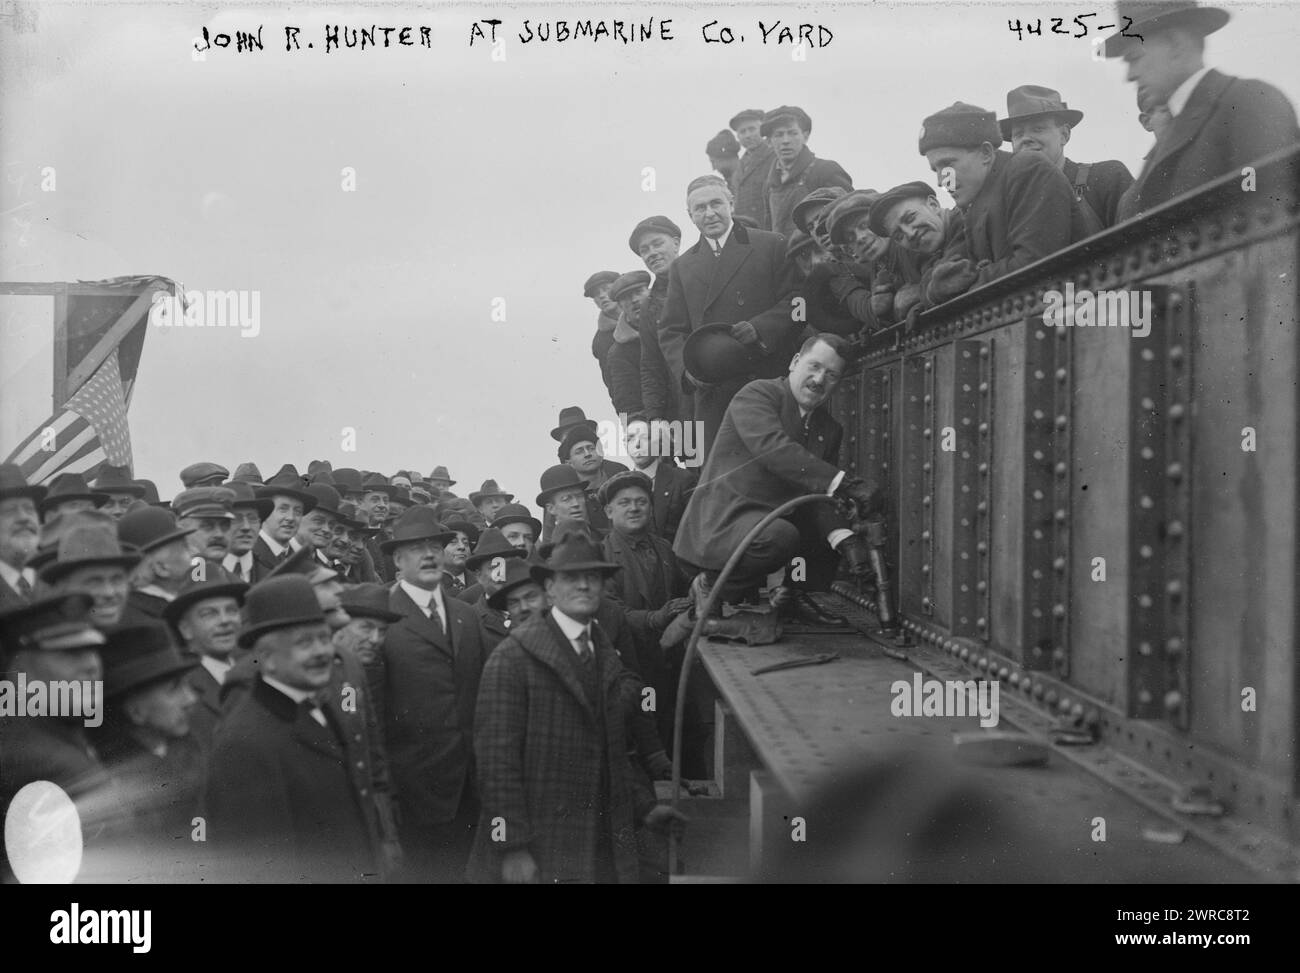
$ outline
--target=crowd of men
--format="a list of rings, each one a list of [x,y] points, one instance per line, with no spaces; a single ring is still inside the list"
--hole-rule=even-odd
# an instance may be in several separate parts
[[[701,239],[683,253],[678,225],[661,214],[639,221],[627,242],[646,270],[592,275],[584,289],[601,310],[594,344],[634,469],[607,458],[599,425],[578,406],[562,409],[551,432],[558,462],[540,473],[534,510],[489,478],[462,500],[446,467],[390,474],[311,462],[304,473],[287,463],[265,480],[255,464],[196,463],[179,472],[183,489],[164,502],[155,484],[113,466],[30,485],[17,467],[0,466],[0,667],[11,686],[103,682],[103,725],[65,713],[0,715],[0,808],[33,781],[54,781],[81,809],[90,872],[103,880],[607,882],[666,882],[666,838],[684,828],[682,815],[656,799],[655,782],[670,778],[677,687],[690,630],[756,645],[777,640],[784,626],[845,624],[816,597],[841,571],[867,584],[873,569],[860,524],[885,513],[881,490],[838,464],[843,430],[824,407],[863,337],[1021,267],[1300,139],[1291,105],[1270,85],[1227,77],[1202,65],[1203,37],[1228,19],[1213,7],[1123,4],[1145,42],[1110,41],[1105,53],[1124,57],[1155,145],[1136,181],[1120,162],[1074,163],[1063,152],[1082,115],[1053,90],[1028,84],[1009,92],[1007,118],[960,102],[925,118],[918,149],[958,203],[947,211],[924,181],[879,192],[853,189],[847,171],[808,149],[811,119],[800,107],[740,111],[707,148],[717,170],[687,186],[687,212]],[[688,780],[710,775],[712,698],[701,675],[688,681],[681,770]],[[685,457],[682,422],[703,426],[703,456]],[[773,517],[789,500],[823,497]]]

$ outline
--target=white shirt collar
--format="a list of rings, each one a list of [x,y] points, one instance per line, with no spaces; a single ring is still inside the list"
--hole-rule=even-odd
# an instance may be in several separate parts
[[[200,659],[200,663],[206,671],[208,671],[219,685],[223,684],[226,674],[233,668],[233,664],[226,660],[220,659],[207,655],[203,655]]]
[[[1186,79],[1171,95],[1166,103],[1172,117],[1176,117],[1181,114],[1194,90],[1204,76],[1212,69],[1206,65]]]
[[[639,469],[639,471],[648,477],[653,481],[657,473],[658,467],[662,461],[662,457],[655,457],[651,463],[645,467]]]
[[[728,224],[726,232],[716,241],[711,238],[706,237],[707,245],[711,251],[722,249],[726,244],[733,232],[735,225],[734,220]]]
[[[265,683],[288,697],[296,703],[300,703],[315,696],[314,692],[290,686],[270,676],[263,674],[262,678]]]
[[[552,616],[570,642],[575,653],[580,652],[575,641],[585,631],[590,641],[590,625],[579,622],[561,611],[554,606],[551,610]]]
[[[227,554],[223,560],[223,568],[233,571],[237,565],[244,568],[245,576],[250,575],[253,565],[253,557],[251,549],[242,555],[237,556],[232,554]]]
[[[34,589],[36,581],[35,572],[30,568],[17,569],[6,562],[0,560],[0,576],[12,589],[17,590],[20,576],[26,579]]]
[[[154,584],[150,584],[137,589],[141,593],[160,598],[168,602],[172,601],[176,596],[174,592],[169,592]]]
[[[419,607],[423,610],[427,610],[432,606],[437,606],[440,615],[443,614],[443,609],[441,593],[441,586],[433,589],[427,589],[414,585],[407,580],[403,579],[398,582],[401,587],[415,603]]]
[[[279,557],[285,549],[285,546],[272,538],[264,530],[260,530],[259,536],[275,556]]]

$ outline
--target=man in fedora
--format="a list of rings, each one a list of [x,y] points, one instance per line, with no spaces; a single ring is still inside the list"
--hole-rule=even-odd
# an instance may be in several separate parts
[[[735,199],[735,215],[753,218],[757,227],[769,228],[766,189],[768,175],[774,161],[774,152],[769,142],[760,132],[765,113],[758,109],[744,109],[730,119],[729,126],[735,135],[741,149],[735,173],[731,179],[730,188]]]
[[[610,285],[610,296],[620,306],[620,315],[613,335],[614,341],[608,353],[610,377],[610,397],[616,415],[623,415],[642,409],[641,372],[642,345],[638,321],[649,296],[650,274],[642,269],[622,274]]]
[[[515,628],[490,656],[483,674],[475,732],[482,814],[469,869],[472,881],[492,883],[637,882],[639,865],[636,829],[644,825],[660,832],[681,824],[680,814],[657,803],[648,787],[641,786],[628,757],[627,712],[623,689],[624,666],[599,625],[593,625],[606,579],[617,569],[590,540],[578,533],[557,544],[546,564],[532,567],[537,580],[543,584],[553,607],[542,618]]]
[[[353,653],[364,666],[372,666],[376,663],[390,625],[401,620],[402,616],[389,608],[389,590],[378,583],[364,583],[345,588],[341,597],[341,603],[349,618],[347,625],[333,633],[335,644]]]
[[[1087,237],[1088,230],[1069,181],[1061,171],[1039,152],[1011,154],[997,148],[1004,141],[994,113],[959,101],[925,118],[918,148],[962,212],[962,225],[930,272],[924,300],[930,305],[942,304],[972,288],[999,279]]]
[[[643,262],[653,281],[639,310],[631,321],[640,335],[640,394],[642,410],[651,417],[668,421],[684,419],[681,388],[671,380],[667,363],[659,343],[659,325],[668,290],[669,271],[680,250],[681,231],[677,225],[665,216],[655,215],[642,220],[635,226],[629,238],[629,247]]]
[[[118,627],[108,634],[104,654],[105,722],[92,735],[103,763],[115,779],[130,819],[125,825],[132,854],[122,879],[153,881],[193,881],[198,847],[192,839],[205,769],[205,755],[193,733],[191,716],[198,699],[187,679],[199,662],[181,656],[167,627],[157,620],[137,625]]]
[[[490,608],[503,614],[508,621],[510,628],[515,629],[533,619],[542,617],[547,608],[545,591],[532,572],[533,558],[507,561],[505,573],[501,584],[486,600]]]
[[[465,564],[476,581],[459,593],[458,598],[473,606],[483,626],[485,652],[488,656],[509,632],[506,613],[490,606],[488,600],[504,579],[508,561],[527,559],[527,552],[510,544],[497,528],[488,528],[481,535],[474,551]]]
[[[430,487],[436,491],[435,499],[444,495],[456,496],[449,489],[458,482],[452,479],[446,466],[438,465],[432,471],[427,481]]]
[[[264,579],[270,570],[255,560],[253,551],[264,521],[270,514],[274,506],[270,499],[259,499],[249,483],[239,480],[231,480],[221,485],[235,496],[230,505],[233,517],[229,539],[228,551],[222,562],[223,568],[237,580],[252,584]]]
[[[466,520],[453,517],[443,521],[446,530],[453,535],[444,547],[442,591],[452,596],[457,596],[472,583],[472,577],[466,564],[480,535],[478,527]]]
[[[1125,30],[1105,40],[1104,56],[1123,59],[1127,68],[1126,80],[1137,85],[1137,102],[1148,112],[1165,105],[1172,120],[1120,205],[1118,219],[1134,217],[1229,172],[1244,178],[1243,170],[1264,156],[1300,141],[1295,109],[1281,91],[1264,81],[1230,76],[1204,64],[1205,37],[1227,24],[1229,12],[1187,0],[1159,3],[1146,0],[1122,0],[1117,4],[1116,15],[1133,21]],[[1269,193],[1269,187],[1252,185],[1256,192]]]
[[[219,464],[208,461],[202,461],[188,466],[180,471],[179,476],[186,489],[201,487],[218,486],[231,477],[228,470]]]
[[[501,509],[514,500],[515,496],[502,490],[494,479],[489,479],[484,481],[480,489],[469,494],[469,501],[481,515],[486,523],[490,524]]]
[[[139,553],[124,551],[117,537],[115,520],[99,511],[80,511],[69,520],[58,543],[57,557],[40,570],[39,577],[54,594],[83,592],[92,596],[91,621],[102,630],[118,625],[126,608],[130,587],[130,573],[140,561]]]
[[[40,543],[40,522],[38,507],[46,492],[44,487],[28,484],[19,467],[13,464],[0,464],[0,612],[29,603],[32,599],[37,580],[35,571],[25,564]]]
[[[542,540],[548,542],[561,525],[577,523],[587,525],[590,511],[587,492],[588,481],[581,478],[571,464],[562,463],[550,468],[541,475],[540,482],[541,491],[536,498],[536,504],[544,510]]]
[[[141,559],[132,576],[132,587],[121,624],[136,625],[160,622],[165,608],[191,579],[194,568],[188,539],[194,528],[180,528],[171,511],[145,505],[129,512],[118,521],[117,532],[120,541],[133,547],[139,552]]]
[[[315,482],[306,486],[306,491],[315,497],[316,501],[311,510],[303,516],[291,546],[309,548],[313,557],[321,566],[332,569],[336,566],[331,562],[328,552],[336,537],[347,530],[340,520],[341,496],[332,485],[322,482]]]
[[[330,687],[335,651],[329,628],[310,582],[299,574],[272,577],[249,590],[238,644],[251,649],[259,662],[250,689],[232,701],[215,734],[204,794],[208,842],[238,881],[364,881],[381,874],[381,836],[370,757],[362,737],[345,731],[333,706],[323,705],[322,692]]]
[[[255,490],[255,498],[271,501],[271,509],[264,519],[253,549],[253,557],[260,570],[268,575],[278,564],[292,553],[291,541],[295,538],[304,515],[316,505],[318,497],[306,491],[300,476],[292,465],[286,464],[270,481]]]
[[[607,390],[612,390],[608,362],[608,354],[613,342],[613,334],[620,313],[617,304],[609,297],[609,287],[619,275],[613,271],[600,271],[589,276],[584,284],[583,296],[592,300],[598,310],[597,329],[593,336],[591,347],[593,356],[598,362],[602,378]]]
[[[1007,92],[1008,117],[998,122],[1003,137],[1012,143],[1014,153],[1039,152],[1065,174],[1083,211],[1091,235],[1116,223],[1120,198],[1134,180],[1126,165],[1116,160],[1079,164],[1065,157],[1065,149],[1073,130],[1084,117],[1081,111],[1069,108],[1055,89],[1035,85],[1023,85]]]
[[[92,491],[87,485],[85,480],[80,474],[64,473],[55,477],[39,505],[39,512],[43,521],[56,516],[100,508],[108,501],[107,495],[98,491]]]
[[[558,443],[562,442],[569,431],[577,425],[589,425],[593,432],[597,429],[597,423],[593,420],[586,417],[583,409],[578,406],[561,407],[557,420],[557,424],[550,432],[550,437]]]
[[[377,582],[378,578],[371,556],[366,546],[367,540],[379,534],[381,529],[371,527],[364,522],[363,515],[353,503],[345,501],[339,505],[339,520],[340,530],[336,531],[332,542],[326,553],[334,569],[339,572],[345,583],[356,584]]]
[[[575,426],[566,435],[557,452],[560,461],[571,466],[580,478],[586,481],[586,488],[589,495],[587,523],[601,530],[607,529],[608,523],[595,497],[595,492],[606,479],[628,469],[623,464],[605,458],[600,438],[592,426]]]
[[[791,300],[794,295],[793,275],[785,259],[785,240],[778,234],[739,226],[732,218],[730,191],[720,178],[710,175],[694,179],[687,187],[687,211],[701,235],[696,245],[679,256],[669,269],[669,286],[660,323],[660,344],[673,380],[684,394],[693,395],[693,419],[703,424],[703,444],[706,454],[732,395],[749,377],[742,375],[715,386],[687,372],[684,351],[688,336],[708,324],[725,324],[738,352],[752,354],[754,374],[771,372],[777,361],[787,361],[797,345],[801,325],[793,319]]]
[[[196,697],[196,704],[190,715],[191,731],[204,752],[210,751],[215,727],[222,711],[221,689],[233,665],[241,619],[240,611],[248,585],[242,582],[210,578],[190,582],[163,608],[163,620],[169,625],[185,653],[198,663],[185,678]]]
[[[513,547],[524,550],[527,554],[531,555],[541,535],[542,525],[523,504],[510,503],[500,509],[491,523],[492,527],[498,529],[506,541]]]
[[[69,716],[0,714],[0,816],[7,816],[10,803],[19,790],[35,781],[49,781],[61,788],[78,805],[83,840],[89,845],[103,822],[95,809],[105,804],[116,810],[112,781],[86,736],[86,720]],[[56,595],[0,611],[0,666],[11,681],[24,677],[29,684],[95,684],[102,676],[101,650],[106,638],[90,619],[93,598],[81,591]],[[0,841],[0,880],[5,879],[4,843]]]
[[[480,622],[474,608],[442,592],[444,547],[455,538],[427,506],[411,509],[394,525],[392,538],[383,543],[401,575],[389,595],[389,609],[402,617],[390,625],[371,675],[371,684],[378,687],[391,772],[402,820],[402,842],[410,864],[410,878],[419,881],[460,881],[479,808],[474,784],[473,725],[475,704],[485,653]]]
[[[714,605],[715,614],[724,601],[736,603],[751,595],[769,574],[783,567],[788,571],[796,554],[805,560],[808,588],[826,590],[842,557],[854,575],[870,571],[867,544],[853,532],[831,497],[855,501],[866,515],[879,512],[884,504],[879,490],[849,475],[837,464],[843,431],[824,406],[844,372],[850,350],[839,336],[823,334],[808,339],[790,363],[787,378],[751,381],[735,398],[688,506],[672,549],[680,561],[701,571],[693,586],[698,611],[727,560],[754,526],[782,503],[802,494],[825,494],[827,502],[806,505],[771,523],[747,548]],[[775,641],[779,632],[773,612],[759,612],[759,617],[711,618],[709,631],[754,642]],[[797,591],[783,599],[783,610],[800,619],[820,624],[834,623],[805,592]]]
[[[218,577],[225,577],[224,561],[230,550],[230,538],[234,519],[233,502],[235,495],[232,491],[220,486],[204,486],[185,489],[173,499],[171,509],[180,528],[189,531],[187,542],[191,555],[203,559],[203,571]]]
[[[118,521],[136,501],[144,498],[146,492],[144,487],[138,484],[131,478],[129,468],[125,466],[117,466],[105,463],[100,468],[96,478],[91,485],[92,489],[106,495],[107,499],[101,509]]]
[[[811,131],[811,118],[804,110],[796,106],[782,106],[766,112],[760,127],[761,134],[768,139],[774,151],[774,162],[769,172],[766,186],[767,214],[763,226],[787,238],[792,235],[795,228],[793,213],[795,205],[815,190],[828,187],[853,188],[851,177],[837,162],[816,157],[806,145]]]
[[[161,500],[156,484],[152,480],[141,478],[137,478],[133,482],[140,487],[144,492],[141,498],[145,503],[166,509],[170,509],[170,501],[165,501]]]

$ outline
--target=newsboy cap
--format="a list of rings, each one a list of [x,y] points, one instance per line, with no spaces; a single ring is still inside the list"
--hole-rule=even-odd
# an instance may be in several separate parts
[[[834,202],[849,192],[842,187],[824,187],[816,189],[804,196],[794,207],[792,211],[792,218],[796,227],[807,233],[812,233],[812,228],[808,222],[808,217],[811,210],[819,206],[824,207]]]
[[[936,196],[936,190],[924,182],[914,181],[893,187],[880,196],[872,205],[870,212],[870,229],[878,236],[889,236],[885,223],[886,218],[893,207],[904,200],[916,198],[925,199]]]
[[[832,243],[848,243],[848,230],[861,215],[868,214],[876,201],[880,198],[880,194],[873,190],[855,190],[835,202],[825,213],[826,226]]]
[[[986,142],[996,147],[1001,145],[1003,138],[997,123],[996,114],[976,106],[960,102],[956,103],[925,118],[919,138],[919,151],[922,156],[932,149],[946,146],[966,148],[976,148]]]
[[[90,621],[90,611],[94,601],[92,596],[83,592],[70,592],[40,599],[31,603],[22,603],[0,613],[0,655],[15,653],[23,649],[36,649],[46,651],[73,650],[103,645],[106,641],[103,635]]]
[[[682,235],[680,228],[666,216],[656,215],[642,220],[636,225],[629,238],[629,246],[633,253],[639,256],[639,240],[644,234],[654,232],[663,233],[675,239],[680,240]]]
[[[219,486],[204,486],[184,490],[172,500],[172,511],[178,518],[193,517],[209,517],[233,519],[233,503],[235,499],[235,491]]]
[[[621,275],[611,286],[609,295],[611,299],[618,300],[626,293],[641,287],[649,287],[651,280],[651,276],[646,270],[636,270]]]
[[[186,488],[201,486],[216,485],[230,478],[230,474],[227,469],[213,462],[199,462],[186,467],[180,471],[180,478]]]
[[[810,134],[812,125],[810,116],[801,108],[794,106],[782,106],[767,112],[764,116],[760,129],[761,135],[768,136],[779,121],[785,118],[791,118],[797,121],[805,134]]]
[[[619,275],[613,271],[601,271],[591,275],[584,284],[583,297],[592,297],[596,291],[602,286],[615,280]]]
[[[732,117],[729,121],[729,126],[734,132],[743,122],[750,121],[757,121],[761,123],[764,118],[764,111],[760,109],[744,109]]]
[[[718,132],[706,145],[706,154],[709,158],[724,157],[739,157],[740,145],[730,130],[725,129]]]
[[[609,477],[600,487],[597,492],[598,501],[603,506],[608,504],[623,490],[631,488],[642,489],[649,497],[653,498],[653,481],[644,473],[638,470],[628,470]]]

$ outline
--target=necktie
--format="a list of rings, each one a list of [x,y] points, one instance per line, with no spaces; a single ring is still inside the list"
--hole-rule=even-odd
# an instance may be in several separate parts
[[[246,579],[243,565],[241,560],[237,560],[234,562],[233,573],[237,580],[241,582],[246,581]]]
[[[445,634],[445,630],[439,613],[435,601],[431,598],[426,609],[426,613],[428,617],[440,634]]]
[[[287,544],[282,550],[277,561],[282,562],[288,559],[292,552],[291,548]]]
[[[590,667],[594,660],[594,654],[591,645],[589,636],[585,628],[575,639],[580,649],[579,656],[580,661],[586,666]]]
[[[17,593],[25,600],[30,601],[33,593],[33,588],[25,575],[20,571],[17,582]]]
[[[713,254],[715,258],[720,258],[722,254],[722,247],[715,242],[711,244]]]

